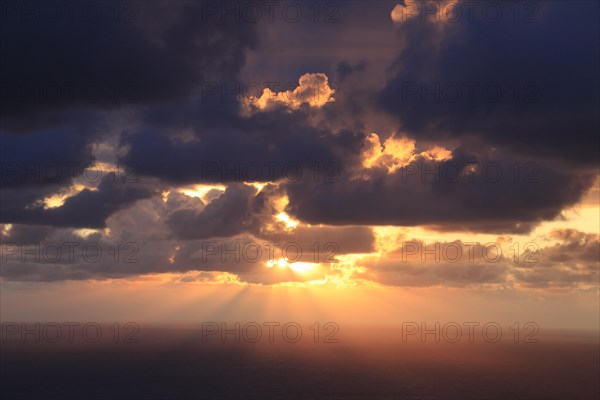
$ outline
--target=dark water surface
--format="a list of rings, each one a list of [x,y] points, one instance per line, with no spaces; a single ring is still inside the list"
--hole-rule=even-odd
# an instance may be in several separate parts
[[[19,339],[11,338],[2,344],[0,356],[1,399],[367,399],[598,399],[600,392],[600,348],[597,335],[568,333],[540,336],[540,343],[526,344],[506,340],[496,343],[462,341],[458,343],[410,342],[403,344],[398,330],[349,328],[340,332],[339,343],[313,343],[313,337],[303,337],[299,343],[288,343],[277,337],[272,344],[265,338],[258,343],[233,343],[233,336],[224,344],[217,340],[202,342],[199,330],[154,328],[142,328],[138,335],[139,343],[113,343],[111,338],[104,338],[98,343],[69,342],[47,343],[24,343]]]

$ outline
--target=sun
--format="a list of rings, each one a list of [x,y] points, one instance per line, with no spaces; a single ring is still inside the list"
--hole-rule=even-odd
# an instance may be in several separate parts
[[[265,264],[269,268],[277,267],[282,269],[286,268],[290,269],[295,272],[301,274],[306,274],[315,268],[315,264],[311,263],[301,262],[290,262],[285,258],[280,258],[276,260],[270,260]]]
[[[280,268],[285,268],[289,266],[290,265],[287,260],[288,259],[282,258],[277,259],[279,260],[270,260],[266,263],[267,267],[271,268],[275,266],[277,266]]]

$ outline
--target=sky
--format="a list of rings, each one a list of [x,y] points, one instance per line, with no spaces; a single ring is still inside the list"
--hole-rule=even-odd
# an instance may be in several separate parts
[[[393,325],[408,321],[534,321],[543,328],[599,330],[600,161],[599,156],[599,3],[593,1],[481,2],[406,0],[402,1],[242,2],[142,1],[78,3],[1,2],[0,215],[0,308],[2,321],[129,320],[152,323],[199,323],[205,320],[327,320],[374,325]]]

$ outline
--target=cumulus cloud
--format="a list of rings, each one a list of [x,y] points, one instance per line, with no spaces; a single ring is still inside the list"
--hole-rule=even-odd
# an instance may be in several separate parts
[[[298,86],[292,90],[288,90],[279,92],[273,92],[270,88],[265,88],[260,97],[251,96],[244,100],[244,113],[249,114],[259,111],[266,111],[271,110],[277,107],[285,107],[291,109],[297,109],[305,104],[311,107],[321,108],[327,104],[335,101],[334,96],[335,90],[330,87],[328,76],[322,73],[306,73],[299,78]]]

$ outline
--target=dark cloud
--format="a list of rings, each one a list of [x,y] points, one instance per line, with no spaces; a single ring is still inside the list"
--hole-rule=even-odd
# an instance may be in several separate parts
[[[367,68],[367,64],[364,60],[354,65],[352,65],[345,61],[339,63],[336,69],[336,75],[339,77],[340,81],[344,81],[346,77],[354,73],[360,72],[364,72]]]
[[[38,243],[44,241],[52,232],[52,228],[48,226],[28,225],[20,225],[11,225],[9,231],[5,225],[0,226],[0,237],[2,238],[2,242],[21,243],[29,244],[32,243]],[[8,230],[8,232],[4,231]]]
[[[282,110],[274,113],[262,113],[244,120],[238,116],[224,114],[220,126],[203,127],[204,120],[191,115],[186,115],[190,136],[182,138],[171,135],[169,130],[142,132],[125,137],[123,144],[131,149],[121,161],[139,166],[139,173],[148,176],[159,177],[165,181],[180,184],[206,182],[272,182],[283,179],[296,180],[300,174],[311,174],[314,164],[339,163],[343,161],[336,153],[334,147],[336,139],[331,132],[309,126],[305,120],[306,114],[302,111],[292,113]],[[349,147],[337,150],[341,153]]]
[[[11,13],[7,10],[1,28],[2,40],[0,50],[2,57],[0,67],[2,71],[2,119],[5,128],[26,129],[28,125],[35,125],[37,117],[55,111],[58,119],[61,110],[73,108],[109,109],[127,105],[153,103],[187,95],[204,80],[235,77],[244,61],[245,49],[255,46],[257,42],[254,25],[249,23],[223,23],[213,18],[207,18],[203,2],[176,2],[137,2],[129,4],[133,9],[121,13],[122,20],[115,20],[114,5],[98,3],[102,18],[90,21],[78,14],[72,17],[51,18],[44,16],[24,22],[19,13]],[[44,10],[44,2],[32,2],[32,9]]]
[[[138,200],[149,197],[157,192],[154,188],[144,185],[119,181],[116,174],[110,173],[103,178],[96,190],[84,189],[78,193],[66,199],[62,205],[57,207],[46,208],[39,196],[39,191],[33,191],[34,195],[29,198],[29,202],[25,201],[24,191],[14,190],[2,190],[2,210],[1,219],[2,223],[49,225],[65,227],[90,228],[103,228],[108,217],[119,210],[128,207]]]
[[[305,222],[338,225],[352,224],[413,226],[426,225],[439,230],[459,230],[490,232],[527,232],[544,220],[550,220],[558,216],[564,207],[577,203],[594,182],[594,175],[582,175],[554,169],[547,165],[515,159],[492,159],[458,154],[452,159],[441,163],[419,159],[391,174],[383,169],[373,169],[363,177],[352,179],[344,174],[338,183],[314,183],[306,180],[301,184],[287,184],[286,188],[290,197],[288,212]],[[469,165],[479,165],[475,172],[468,172]],[[519,175],[514,174],[518,165]]]
[[[81,175],[83,171],[94,159],[89,145],[84,137],[62,131],[48,131],[27,135],[16,135],[0,132],[0,188],[4,189],[28,186],[29,187],[38,187],[51,186],[58,187],[70,184],[74,178]]]
[[[251,202],[256,191],[254,187],[238,184],[229,186],[225,192],[200,210],[196,209],[181,209],[176,211],[169,216],[168,223],[176,236],[185,239],[196,239],[234,236],[244,232],[256,230],[255,222],[252,217],[252,209]]]
[[[32,134],[20,135],[1,133],[0,196],[2,206],[0,217],[1,223],[31,224],[78,227],[103,227],[106,219],[114,212],[154,193],[150,186],[137,181],[127,168],[118,175],[98,168],[94,162],[92,151],[92,145],[85,136],[62,131],[50,131]],[[57,196],[68,196],[63,205],[56,208],[44,208],[45,199]],[[87,188],[74,195],[69,196],[76,184],[82,184]]]
[[[322,247],[331,243],[335,249],[334,253],[340,254],[359,253],[368,253],[374,251],[374,237],[372,231],[369,227],[348,226],[343,227],[323,226],[298,226],[291,230],[287,229],[284,223],[274,219],[276,211],[270,201],[271,197],[276,193],[267,188],[257,194],[254,187],[241,184],[232,184],[216,198],[204,206],[201,202],[193,207],[183,206],[170,213],[167,219],[167,224],[175,237],[183,240],[218,238],[230,237],[242,234],[252,234],[261,240],[273,242],[293,243],[305,250],[314,247],[315,243]],[[301,261],[314,261],[310,256]]]
[[[473,20],[467,17],[464,4],[462,18],[455,22],[425,23],[420,15],[399,25],[398,34],[402,41],[401,51],[392,68],[393,76],[380,93],[379,100],[384,110],[398,117],[403,130],[417,138],[442,140],[475,136],[494,146],[503,147],[515,154],[568,161],[574,165],[596,166],[598,161],[599,101],[600,37],[598,33],[599,3],[586,1],[562,2],[536,2],[535,23],[527,23],[524,16],[515,22],[510,8],[501,3],[503,14],[499,22],[488,22],[478,10]]]
[[[558,229],[553,231],[543,239],[553,241],[554,245],[542,246],[528,246],[525,250],[523,255],[515,265],[514,276],[525,286],[531,288],[542,288],[551,287],[570,288],[581,284],[586,285],[598,285],[600,258],[600,236],[595,233],[587,233],[572,229]]]

